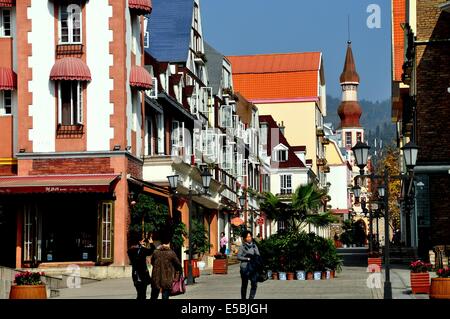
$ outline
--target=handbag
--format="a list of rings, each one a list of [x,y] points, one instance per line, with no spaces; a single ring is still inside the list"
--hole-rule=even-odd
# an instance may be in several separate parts
[[[184,278],[182,274],[181,273],[178,277],[178,279],[175,279],[172,284],[171,292],[171,296],[175,296],[178,295],[183,294],[186,292],[186,288]]]

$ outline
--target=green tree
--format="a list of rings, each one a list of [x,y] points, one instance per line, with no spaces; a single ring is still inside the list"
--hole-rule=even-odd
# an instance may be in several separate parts
[[[157,203],[154,198],[146,194],[143,193],[139,194],[135,204],[131,210],[131,216],[130,224],[129,228],[130,232],[140,232],[144,235],[147,236],[151,233],[157,232],[158,231],[168,224],[170,216],[169,215],[167,206]]]

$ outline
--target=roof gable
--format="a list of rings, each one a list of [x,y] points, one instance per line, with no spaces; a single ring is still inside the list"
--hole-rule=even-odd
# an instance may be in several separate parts
[[[221,86],[222,80],[222,71],[223,67],[224,55],[219,52],[211,46],[205,41],[204,44],[205,53],[207,60],[206,64],[207,68],[209,84],[212,88],[214,94],[218,94]]]
[[[152,14],[147,16],[148,20],[147,30],[149,33],[149,48],[144,49],[156,59],[160,61],[177,62],[186,62],[188,57],[194,5],[194,0],[153,0],[153,9]]]

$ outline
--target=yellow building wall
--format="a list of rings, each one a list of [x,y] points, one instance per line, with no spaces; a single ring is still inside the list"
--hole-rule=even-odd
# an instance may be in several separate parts
[[[271,115],[277,123],[281,124],[282,120],[284,122],[285,130],[285,137],[291,146],[306,146],[306,159],[313,159],[313,170],[317,175],[317,168],[316,164],[317,160],[317,149],[316,122],[315,116],[316,102],[296,102],[294,103],[284,103],[262,104],[257,104],[259,115]]]
[[[325,149],[326,159],[328,163],[328,165],[339,165],[343,164],[343,162],[339,154],[336,144],[335,144],[331,142],[329,143],[331,144],[325,145]]]

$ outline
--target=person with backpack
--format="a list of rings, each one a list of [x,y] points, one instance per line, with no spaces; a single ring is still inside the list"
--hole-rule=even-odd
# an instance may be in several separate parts
[[[243,242],[239,249],[238,253],[237,258],[240,262],[240,273],[242,281],[241,290],[241,299],[246,299],[247,294],[248,282],[251,281],[251,287],[249,297],[249,299],[254,299],[256,294],[259,272],[262,267],[261,262],[261,257],[257,246],[253,241],[252,233],[247,230],[242,233]]]

